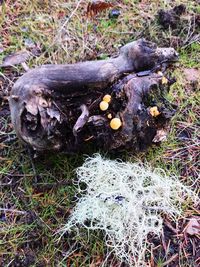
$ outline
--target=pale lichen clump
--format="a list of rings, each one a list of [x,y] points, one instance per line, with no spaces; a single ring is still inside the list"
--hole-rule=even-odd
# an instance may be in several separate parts
[[[71,216],[66,224],[61,230],[62,234],[81,227],[91,230],[102,230],[105,234],[105,242],[117,256],[121,261],[125,261],[131,266],[146,266],[145,259],[145,254],[147,243],[147,236],[150,232],[160,237],[163,220],[161,215],[166,214],[174,218],[182,213],[182,205],[185,198],[190,198],[193,203],[197,201],[195,194],[189,188],[185,186],[175,177],[167,177],[163,170],[157,169],[152,171],[150,167],[135,163],[125,163],[121,161],[103,159],[98,153],[94,157],[88,158],[82,166],[77,169],[78,181],[78,192],[81,196]],[[84,190],[80,189],[83,182],[86,186]]]

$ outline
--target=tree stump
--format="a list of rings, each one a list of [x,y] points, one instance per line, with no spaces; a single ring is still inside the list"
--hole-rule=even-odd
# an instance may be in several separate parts
[[[83,151],[89,143],[98,148],[102,148],[108,151],[117,150],[132,150],[137,151],[145,148],[151,144],[158,130],[165,126],[174,113],[173,107],[165,98],[165,94],[169,89],[171,82],[169,78],[164,80],[162,73],[157,71],[165,69],[173,62],[177,60],[178,55],[173,48],[157,48],[155,44],[141,39],[121,47],[118,57],[102,60],[83,62],[74,64],[54,65],[46,65],[38,67],[29,71],[19,78],[12,89],[9,102],[10,106],[12,122],[18,137],[24,142],[36,150],[42,151],[51,150],[63,150],[68,152]],[[110,100],[106,102],[107,109],[99,107],[105,95],[109,95]],[[115,117],[120,124],[116,128],[111,127]]]

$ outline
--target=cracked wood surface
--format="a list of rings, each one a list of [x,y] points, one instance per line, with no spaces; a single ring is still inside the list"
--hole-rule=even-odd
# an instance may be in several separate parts
[[[173,113],[172,109],[162,98],[163,91],[169,86],[162,86],[162,76],[155,72],[161,69],[164,63],[168,65],[169,63],[177,60],[177,52],[172,48],[157,48],[155,44],[141,39],[123,46],[120,50],[118,57],[105,60],[81,62],[76,64],[48,65],[41,66],[29,71],[19,78],[12,89],[10,99],[10,107],[12,120],[16,133],[21,140],[32,147],[37,150],[58,150],[73,151],[80,150],[84,143],[92,142],[95,146],[105,148],[106,150],[121,149],[139,149],[149,145],[152,141],[158,129],[164,126]],[[120,118],[122,122],[122,127],[117,131],[113,131],[110,127],[110,121],[108,118],[108,112],[114,117]],[[103,112],[99,110],[99,104],[105,94],[110,94],[112,99],[107,112]],[[149,110],[152,105],[159,105],[161,115],[156,118],[152,117]]]

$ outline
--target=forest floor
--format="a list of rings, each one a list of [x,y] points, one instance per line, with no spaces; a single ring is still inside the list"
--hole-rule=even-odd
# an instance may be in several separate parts
[[[177,112],[170,124],[170,130],[166,141],[150,148],[147,152],[143,152],[136,155],[128,153],[122,156],[124,160],[135,161],[148,161],[151,166],[163,168],[168,174],[176,174],[184,184],[192,186],[196,191],[199,187],[200,155],[200,23],[200,4],[199,0],[165,1],[150,0],[134,1],[129,0],[119,1],[112,1],[116,6],[98,13],[93,17],[86,17],[88,1],[71,1],[8,0],[0,2],[0,63],[7,55],[24,50],[31,51],[32,57],[26,62],[30,69],[41,64],[56,63],[72,63],[86,60],[105,59],[116,54],[120,46],[126,43],[143,37],[154,42],[159,46],[172,46],[179,52],[180,59],[174,74],[177,80],[171,88],[168,99],[178,106]],[[64,235],[59,241],[56,233],[66,221],[75,203],[74,198],[76,188],[73,184],[75,169],[83,163],[85,155],[43,155],[33,161],[28,150],[17,139],[11,123],[8,100],[10,90],[17,78],[25,72],[21,65],[10,68],[0,67],[0,266],[51,266],[96,267],[101,266],[105,259],[107,250],[103,240],[103,234],[98,232],[90,233],[89,239],[87,231],[81,231],[79,235]],[[184,217],[191,218],[200,218],[200,208],[189,206],[185,202],[185,214],[175,223],[166,217],[162,238],[148,237],[152,247],[147,253],[147,266],[155,267],[196,266],[200,265],[200,242],[199,235],[189,236],[184,235],[184,229],[188,222]],[[175,19],[167,16],[167,21],[162,22],[162,18],[158,20],[158,11],[171,9],[181,3],[186,7],[182,15],[178,15]],[[108,260],[107,266],[121,266],[113,254]],[[117,13],[111,10],[116,8],[120,13],[118,17],[112,17]]]

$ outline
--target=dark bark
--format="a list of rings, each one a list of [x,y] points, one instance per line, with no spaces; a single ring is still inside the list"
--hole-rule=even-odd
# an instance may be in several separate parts
[[[15,84],[11,92],[10,101],[11,116],[14,127],[19,138],[37,150],[50,150],[63,149],[70,152],[79,149],[84,148],[84,143],[92,143],[99,147],[103,147],[107,150],[118,149],[126,149],[130,148],[139,149],[151,143],[158,129],[164,126],[168,120],[172,115],[172,110],[163,98],[164,90],[168,87],[161,84],[162,76],[155,73],[165,64],[165,68],[171,62],[177,60],[177,53],[171,48],[157,48],[154,44],[142,40],[138,40],[122,47],[118,57],[105,60],[94,61],[62,65],[45,65],[29,71],[20,78]],[[119,130],[112,130],[110,126],[110,119],[107,118],[108,113],[121,119],[122,125]],[[99,109],[99,104],[105,94],[110,94],[112,98],[111,102],[107,111],[103,112]],[[158,106],[160,114],[158,117],[153,117],[149,111],[151,106]]]

